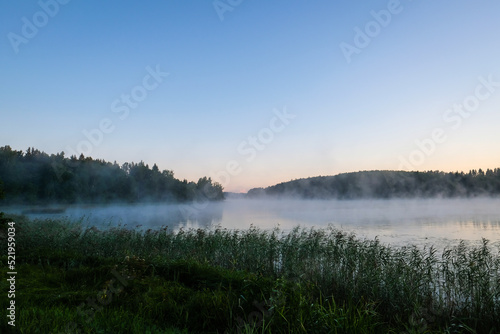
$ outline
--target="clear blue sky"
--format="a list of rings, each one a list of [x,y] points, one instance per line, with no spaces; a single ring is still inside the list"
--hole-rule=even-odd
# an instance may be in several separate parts
[[[0,6],[0,145],[9,145],[19,150],[35,147],[48,153],[81,153],[110,161],[158,163],[159,168],[173,170],[176,177],[191,180],[207,175],[222,183],[228,191],[245,191],[252,187],[265,186],[297,178],[373,169],[440,170],[449,171],[500,167],[500,44],[498,40],[500,2],[492,0],[476,2],[462,0],[450,2],[417,0],[356,2],[350,1],[259,0],[203,1],[181,0],[145,1],[43,1],[4,1]]]

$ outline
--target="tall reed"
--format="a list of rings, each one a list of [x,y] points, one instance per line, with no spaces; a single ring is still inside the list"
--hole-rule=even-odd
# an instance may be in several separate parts
[[[22,224],[23,234],[28,237],[19,239],[18,247],[28,250],[27,257],[34,258],[36,254],[29,254],[29,249],[38,250],[48,247],[61,251],[61,260],[67,268],[78,265],[78,257],[74,254],[83,254],[87,256],[120,258],[133,255],[144,259],[153,267],[179,260],[188,260],[230,270],[236,270],[313,287],[312,291],[325,300],[325,307],[332,307],[333,303],[356,303],[363,301],[370,303],[387,323],[402,323],[417,318],[431,326],[446,328],[458,324],[479,329],[500,329],[500,249],[491,245],[485,239],[480,246],[468,246],[465,242],[440,250],[434,247],[409,246],[400,248],[382,244],[379,240],[363,240],[332,226],[322,229],[296,227],[289,232],[276,229],[268,231],[252,227],[247,230],[230,230],[218,227],[213,229],[182,229],[175,234],[167,228],[143,231],[112,228],[102,231],[95,228],[84,228],[82,224],[48,220]],[[40,258],[41,262],[49,260]]]

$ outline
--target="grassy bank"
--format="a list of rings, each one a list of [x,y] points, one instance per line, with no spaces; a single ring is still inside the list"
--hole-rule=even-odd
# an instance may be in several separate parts
[[[385,247],[376,240],[362,240],[331,227],[319,230],[297,228],[287,234],[279,230],[265,231],[254,228],[242,231],[219,229],[211,230],[189,230],[172,233],[167,229],[142,232],[116,228],[102,231],[63,221],[29,221],[21,217],[12,217],[16,224],[16,306],[16,328],[18,333],[57,333],[72,332],[91,333],[393,333],[497,333],[500,329],[500,253],[485,241],[481,247],[468,247],[464,244],[438,252],[434,249]],[[4,232],[1,244],[2,277],[6,277],[7,250]],[[6,332],[9,328],[5,320],[1,322],[0,332]],[[8,282],[2,278],[0,289],[8,291]],[[5,310],[8,306],[6,298],[2,298],[0,307]]]

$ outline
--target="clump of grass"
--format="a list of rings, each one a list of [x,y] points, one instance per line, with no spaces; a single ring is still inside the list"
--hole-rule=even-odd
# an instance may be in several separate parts
[[[110,270],[115,269],[133,279],[127,288],[89,324],[81,324],[91,332],[127,332],[124,327],[135,324],[136,332],[166,332],[179,328],[194,332],[292,333],[409,332],[487,332],[500,330],[500,250],[491,246],[486,239],[479,248],[463,244],[442,250],[412,246],[397,248],[381,244],[378,240],[362,240],[331,226],[325,229],[297,228],[287,232],[277,229],[266,231],[253,227],[247,230],[206,229],[190,229],[172,233],[167,228],[143,231],[112,228],[103,231],[67,221],[29,221],[19,218],[22,233],[17,235],[17,245],[20,261],[19,274],[32,277],[19,286],[20,295],[26,302],[26,307],[20,314],[21,326],[29,326],[28,314],[32,319],[53,312],[52,316],[43,316],[45,326],[55,325],[63,318],[78,320],[76,308],[90,296],[96,294],[110,279]]]

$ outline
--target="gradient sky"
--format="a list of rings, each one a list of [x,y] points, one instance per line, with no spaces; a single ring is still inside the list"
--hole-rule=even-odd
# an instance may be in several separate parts
[[[84,154],[109,161],[157,163],[160,169],[173,170],[176,178],[193,180],[206,175],[222,183],[227,191],[241,191],[298,178],[374,169],[440,170],[449,171],[500,167],[500,43],[498,38],[500,5],[499,1],[367,1],[241,0],[203,1],[181,0],[145,1],[93,1],[43,0],[38,1],[4,1],[0,6],[0,144],[19,150],[35,147],[48,153]],[[147,75],[157,70],[168,74],[155,79]],[[286,113],[294,116],[283,121],[275,115]],[[90,133],[93,143],[83,133]]]

